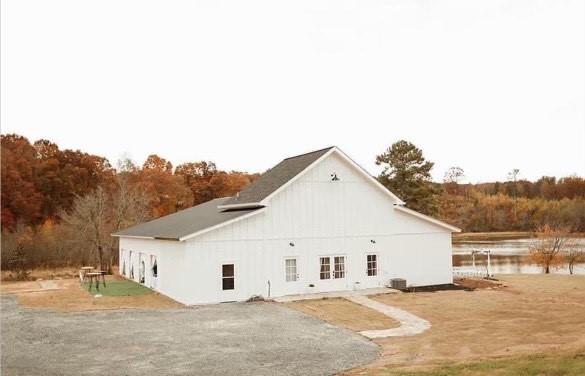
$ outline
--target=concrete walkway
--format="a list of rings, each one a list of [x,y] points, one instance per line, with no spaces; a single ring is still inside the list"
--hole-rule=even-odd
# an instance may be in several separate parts
[[[429,329],[431,326],[430,322],[401,309],[397,308],[372,300],[365,296],[350,296],[346,298],[353,302],[375,310],[400,322],[401,326],[397,328],[386,329],[382,330],[372,330],[362,331],[359,333],[371,339],[378,338],[409,336],[419,334]]]
[[[369,339],[379,338],[409,336],[419,334],[429,329],[431,325],[428,321],[421,318],[406,311],[369,299],[367,295],[394,293],[398,293],[399,291],[387,288],[373,288],[353,291],[340,291],[321,293],[285,296],[274,299],[278,302],[289,302],[293,301],[341,297],[353,302],[377,311],[391,318],[400,322],[401,326],[397,328],[386,329],[382,330],[370,330],[358,332]]]
[[[379,288],[372,288],[357,290],[353,290],[335,291],[318,293],[295,295],[288,295],[280,297],[274,298],[274,301],[282,303],[295,301],[306,300],[310,300],[328,298],[347,298],[351,296],[361,296],[381,294],[396,293],[400,291],[388,288],[381,287]]]

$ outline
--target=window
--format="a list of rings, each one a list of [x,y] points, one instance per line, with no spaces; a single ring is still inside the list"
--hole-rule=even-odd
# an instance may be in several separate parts
[[[234,272],[234,264],[225,264],[223,265],[222,266],[222,289],[225,290],[234,290],[234,279],[235,281]]]
[[[329,279],[331,278],[330,257],[320,257],[320,279],[322,280]]]
[[[293,282],[297,281],[298,277],[297,272],[297,260],[293,258],[289,259],[285,259],[285,272],[286,282]]]
[[[344,260],[344,256],[335,256],[334,259],[334,276],[333,276],[335,279],[344,278],[345,276]]]
[[[369,254],[368,256],[367,254],[367,275],[370,276],[376,276],[377,274],[377,255],[373,254]]]

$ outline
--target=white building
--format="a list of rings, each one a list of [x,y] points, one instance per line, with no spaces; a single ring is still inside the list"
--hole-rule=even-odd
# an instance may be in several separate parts
[[[252,296],[274,297],[291,294],[367,288],[387,285],[391,278],[405,278],[408,285],[415,286],[452,283],[451,232],[459,232],[458,228],[405,208],[403,202],[336,147],[332,147],[285,159],[234,197],[217,199],[113,234],[120,237],[120,273],[185,304],[196,304],[246,300]]]

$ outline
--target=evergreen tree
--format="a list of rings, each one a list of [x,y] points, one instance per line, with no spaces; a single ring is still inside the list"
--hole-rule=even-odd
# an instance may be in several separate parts
[[[413,144],[404,140],[400,140],[394,144],[383,153],[376,157],[376,164],[384,167],[384,169],[378,177],[380,182],[399,197],[405,201],[407,207],[428,215],[435,215],[438,213],[440,188],[436,185],[432,183],[430,172],[435,163],[425,160],[422,151]]]

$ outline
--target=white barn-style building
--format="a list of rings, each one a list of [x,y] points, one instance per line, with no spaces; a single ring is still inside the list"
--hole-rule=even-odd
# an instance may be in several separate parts
[[[120,238],[120,273],[178,301],[188,305],[248,300],[251,296],[275,297],[287,295],[378,287],[387,285],[392,278],[404,278],[410,286],[452,283],[452,259],[451,234],[461,230],[448,224],[405,208],[403,202],[335,146],[283,160],[234,197],[216,199],[170,215],[117,232],[112,235]]]

